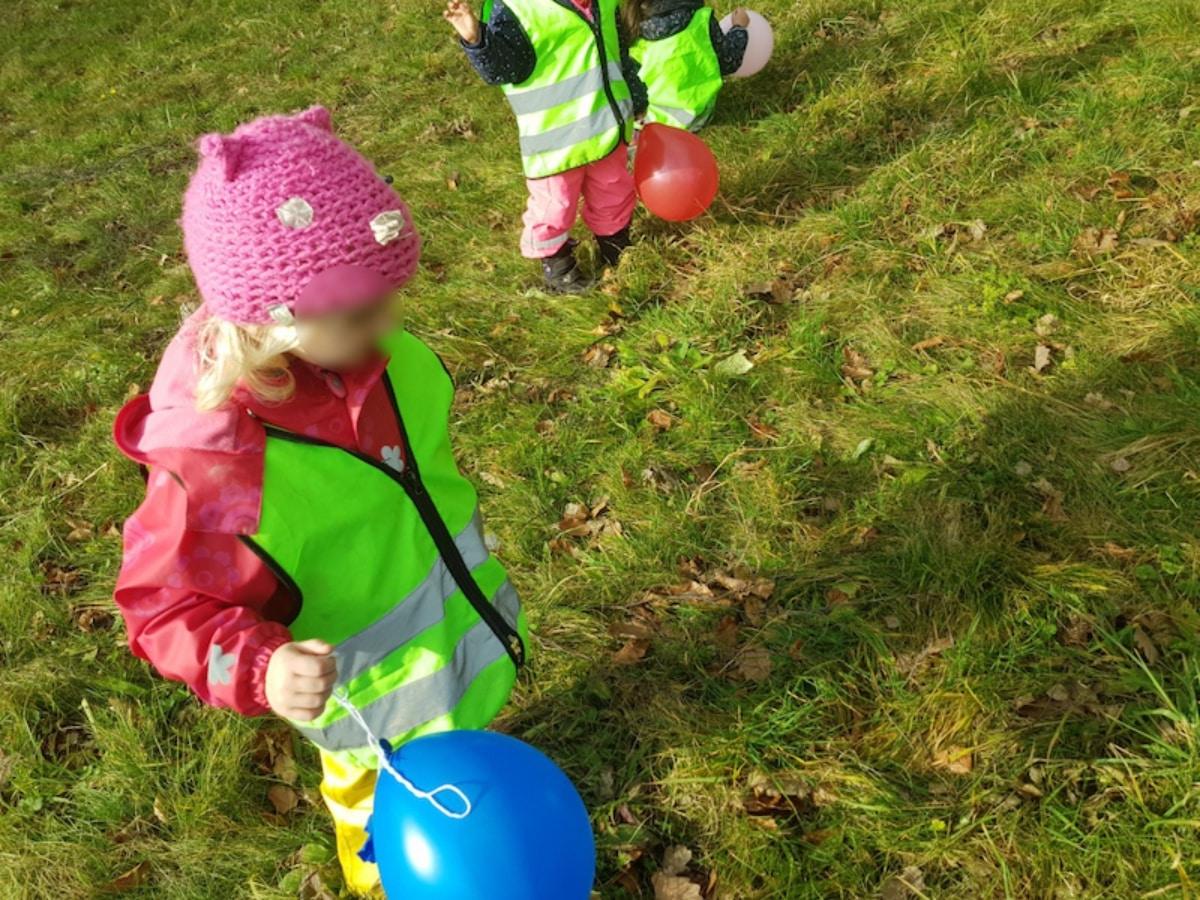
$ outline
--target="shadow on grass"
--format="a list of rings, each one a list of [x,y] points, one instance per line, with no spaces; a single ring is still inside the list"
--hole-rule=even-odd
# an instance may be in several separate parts
[[[851,884],[870,892],[911,852],[930,852],[930,838],[913,837],[912,819],[952,822],[982,817],[1034,856],[1051,854],[1064,872],[1088,869],[1036,823],[1042,815],[1086,823],[1125,817],[1139,829],[1188,791],[1197,748],[1183,725],[1197,714],[1188,661],[1199,649],[1188,628],[1200,584],[1172,553],[1192,539],[1200,507],[1200,429],[1193,414],[1200,396],[1200,318],[1158,332],[1134,358],[1098,360],[1043,377],[1034,388],[1005,390],[974,436],[923,479],[899,486],[864,517],[854,499],[873,490],[869,458],[806,472],[831,493],[842,493],[840,540],[830,541],[805,570],[776,571],[777,592],[763,625],[752,624],[744,610],[669,610],[645,661],[616,667],[607,656],[582,666],[568,684],[513,714],[506,726],[556,755],[576,780],[599,825],[604,897],[618,897],[631,876],[645,887],[655,864],[619,868],[635,848],[654,861],[669,843],[722,852],[706,842],[732,817],[746,818],[747,772],[801,770],[815,789],[823,776],[861,785],[862,795],[807,804],[799,815],[779,817],[774,869],[749,854],[738,876],[760,896],[832,896]],[[773,671],[761,685],[733,678],[714,637],[719,618],[728,615],[771,652]],[[948,742],[973,748],[974,770],[954,775],[930,760]],[[930,889],[978,889],[969,870],[952,867],[924,872]],[[1112,788],[1111,766],[1134,759],[1142,794]],[[1129,887],[1113,873],[1091,874],[1088,897]],[[1099,858],[1114,846],[1097,837],[1079,852]],[[1031,868],[1020,877],[1049,879],[1023,887],[1037,892],[1054,879]]]

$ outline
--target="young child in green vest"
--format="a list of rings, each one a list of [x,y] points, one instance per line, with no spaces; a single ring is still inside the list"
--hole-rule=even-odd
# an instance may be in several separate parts
[[[747,47],[749,18],[745,9],[739,8],[732,13],[732,26],[727,34],[722,30],[712,9],[702,0],[628,0],[622,9],[628,31],[636,37],[629,53],[636,63],[637,75],[646,87],[649,105],[643,121],[696,131],[707,123],[714,110],[723,79],[741,66]]]
[[[395,744],[427,732],[486,726],[507,700],[524,655],[525,623],[512,585],[484,542],[474,488],[457,470],[447,433],[454,385],[438,357],[417,338],[394,327],[391,296],[415,273],[421,245],[405,203],[367,161],[333,134],[328,112],[319,106],[294,116],[270,116],[199,141],[200,162],[185,195],[181,222],[186,253],[203,303],[169,344],[149,394],[130,401],[113,429],[118,446],[147,470],[146,497],[124,528],[124,558],[115,593],[133,651],[165,676],[186,683],[204,702],[248,715],[279,714],[318,746],[323,769],[322,794],[334,819],[338,853],[350,891],[364,895],[378,886],[378,869],[358,856],[371,810],[377,765],[364,732],[338,701],[355,706],[374,735]]]
[[[457,31],[470,62],[487,83],[501,86],[516,117],[523,167],[529,195],[520,247],[524,257],[541,260],[545,284],[553,292],[581,293],[594,283],[579,268],[570,234],[582,198],[584,222],[596,237],[601,266],[614,266],[630,240],[629,226],[636,203],[635,187],[627,163],[627,143],[631,139],[634,116],[644,108],[644,91],[637,79],[626,74],[631,65],[618,19],[618,0],[485,0],[481,18],[462,0],[449,0],[444,16]]]

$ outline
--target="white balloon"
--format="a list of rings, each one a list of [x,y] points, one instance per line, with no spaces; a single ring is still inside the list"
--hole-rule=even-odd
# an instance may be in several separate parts
[[[748,34],[748,44],[742,64],[730,77],[744,78],[758,73],[766,66],[772,55],[774,46],[773,30],[768,21],[760,14],[752,10],[747,10],[749,21],[747,28]],[[727,33],[732,26],[732,13],[721,20],[720,26]]]

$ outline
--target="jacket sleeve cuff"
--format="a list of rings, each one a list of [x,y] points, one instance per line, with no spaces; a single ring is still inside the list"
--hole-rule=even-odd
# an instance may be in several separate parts
[[[271,657],[278,648],[292,640],[286,632],[271,638],[259,647],[253,659],[250,669],[250,699],[254,707],[246,711],[248,715],[264,715],[271,711],[265,693],[265,682],[268,665]]]

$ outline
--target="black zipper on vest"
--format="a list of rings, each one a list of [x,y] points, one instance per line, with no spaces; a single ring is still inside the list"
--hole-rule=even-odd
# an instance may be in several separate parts
[[[502,644],[516,667],[520,669],[525,661],[526,650],[521,636],[488,600],[470,572],[454,540],[420,478],[419,469],[389,374],[385,372],[382,379],[398,425],[406,456],[402,469],[398,474],[388,466],[380,464],[408,493],[456,583],[480,616],[485,621]]]
[[[283,440],[324,447],[347,453],[382,473],[401,486],[413,504],[454,580],[472,606],[502,644],[517,669],[524,665],[526,653],[524,643],[519,634],[489,601],[475,580],[422,481],[390,378],[386,373],[382,377],[400,432],[405,456],[403,468],[398,472],[390,466],[358,451],[306,436],[300,435],[263,423],[266,433]],[[251,539],[248,544],[265,563],[269,558]],[[268,565],[278,575],[280,568],[273,560]],[[289,577],[286,581],[295,584]]]
[[[602,78],[605,94],[619,126],[617,143],[614,148],[619,147],[625,138],[626,126],[623,114],[613,92],[607,66],[607,54],[603,34],[601,0],[595,0],[593,7],[593,15],[591,21],[569,0],[557,0],[562,5],[567,7],[585,21],[595,36],[600,60]]]

